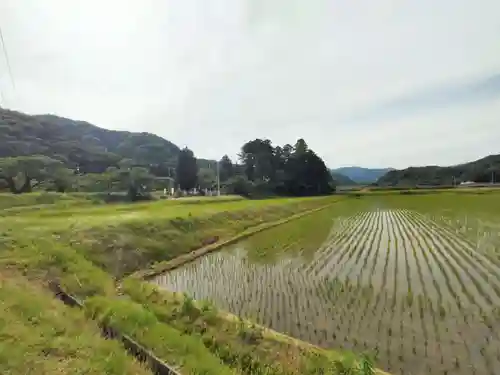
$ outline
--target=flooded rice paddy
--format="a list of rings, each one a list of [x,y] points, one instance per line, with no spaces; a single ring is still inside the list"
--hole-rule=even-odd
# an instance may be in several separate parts
[[[220,308],[290,335],[327,348],[340,348],[377,355],[377,366],[395,374],[498,374],[500,366],[500,259],[487,249],[498,248],[499,232],[492,229],[480,235],[484,243],[467,235],[468,226],[455,218],[428,214],[405,208],[366,206],[356,203],[356,209],[346,210],[334,207],[258,234],[242,242],[206,256],[156,278],[156,284],[173,291],[185,292],[197,299],[210,299]]]

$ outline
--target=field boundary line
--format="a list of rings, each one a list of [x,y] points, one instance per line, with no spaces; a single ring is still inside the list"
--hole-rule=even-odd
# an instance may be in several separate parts
[[[286,218],[257,225],[245,230],[234,236],[226,240],[217,242],[197,249],[185,254],[181,255],[170,260],[157,263],[151,266],[151,268],[134,272],[128,277],[138,279],[142,279],[146,280],[163,273],[182,266],[196,259],[221,248],[230,245],[248,237],[263,231],[292,221],[313,213],[318,212],[344,200],[340,199],[328,204],[320,207],[304,211]]]
[[[149,350],[140,344],[131,337],[125,334],[120,333],[117,329],[113,328],[107,324],[98,322],[98,325],[101,330],[101,335],[107,339],[114,339],[120,341],[127,352],[134,357],[140,362],[146,364],[155,375],[181,375],[178,371],[174,369],[169,365],[157,357]],[[72,307],[77,307],[83,310],[84,308],[84,303],[75,297],[69,294],[56,282],[51,282],[49,285],[49,289],[53,292],[56,297],[66,305]]]

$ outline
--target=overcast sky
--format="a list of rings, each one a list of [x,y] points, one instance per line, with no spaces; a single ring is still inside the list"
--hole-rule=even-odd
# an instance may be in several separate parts
[[[499,153],[500,125],[500,0],[359,0],[98,0],[0,0],[0,19],[14,80],[12,85],[4,56],[0,53],[0,88],[3,95],[3,106],[31,113],[50,113],[91,122],[104,128],[153,132],[179,145],[191,147],[199,157],[217,158],[226,153],[233,157],[244,142],[256,138],[269,138],[276,144],[293,143],[301,136],[332,167],[352,165],[402,168],[410,165],[453,164],[479,158],[492,153]]]

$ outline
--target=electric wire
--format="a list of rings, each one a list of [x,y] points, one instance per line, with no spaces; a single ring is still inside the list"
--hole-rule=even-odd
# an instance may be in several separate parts
[[[16,87],[15,82],[12,72],[12,70],[8,53],[1,26],[0,27],[0,41],[2,45],[2,48],[6,63],[8,75],[9,75],[12,85],[12,86],[15,91]]]

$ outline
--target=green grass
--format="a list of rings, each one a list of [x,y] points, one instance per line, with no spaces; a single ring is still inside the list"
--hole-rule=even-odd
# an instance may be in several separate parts
[[[185,296],[179,294],[163,291],[150,284],[128,278],[123,285],[123,291],[135,301],[151,311],[159,321],[167,323],[180,331],[199,336],[209,350],[230,367],[245,374],[278,374],[282,375],[303,374],[337,374],[334,368],[336,361],[347,358],[354,359],[352,355],[341,355],[335,352],[323,349],[264,328],[250,322],[220,311],[210,303],[201,301],[196,302]]]
[[[23,273],[32,280],[31,284],[41,292],[39,298],[40,304],[32,307],[42,313],[52,314],[41,303],[61,305],[61,308],[67,308],[55,300],[49,292],[44,291],[42,287],[48,280],[58,279],[66,291],[86,301],[87,322],[92,322],[91,318],[107,323],[134,338],[161,359],[177,366],[183,370],[182,374],[228,374],[232,373],[221,364],[219,359],[208,352],[201,341],[194,337],[186,335],[165,324],[158,322],[154,316],[140,305],[119,297],[116,292],[114,280],[105,272],[92,264],[74,249],[46,240],[39,243],[18,240],[10,243],[2,253],[1,265],[3,269],[16,270]],[[39,323],[45,331],[54,330],[53,321],[45,320]],[[5,289],[5,293],[12,293],[12,290]],[[95,361],[103,361],[97,355]],[[13,315],[11,319],[15,320],[20,318]],[[25,373],[12,370],[14,374]],[[80,321],[85,319],[80,313]],[[16,311],[24,316],[22,311]],[[28,305],[29,297],[25,301]],[[79,341],[78,336],[74,340]]]
[[[253,268],[255,259],[270,263],[281,256],[283,252],[300,254],[304,256],[315,250],[328,233],[328,224],[323,223],[335,213],[346,216],[355,213],[379,208],[385,210],[393,208],[398,209],[406,208],[430,215],[460,218],[465,214],[485,220],[489,215],[492,222],[498,222],[498,200],[500,196],[497,192],[479,193],[449,191],[437,194],[417,195],[394,194],[383,196],[363,196],[359,199],[348,199],[316,214],[298,219],[285,226],[272,228],[235,246],[247,254],[249,258],[253,257],[251,264]],[[233,366],[239,368],[240,358],[257,356],[256,363],[265,364],[267,359],[272,363],[283,363],[277,358],[263,354],[259,351],[269,343],[263,339],[259,333],[259,327],[241,329],[244,337],[253,337],[249,344],[240,342],[238,327],[216,320],[211,330],[209,320],[214,318],[210,313],[211,307],[207,309],[208,316],[205,316],[202,303],[196,308],[185,308],[185,302],[174,303],[164,293],[136,287],[135,293],[132,287],[125,285],[127,294],[140,303],[146,306],[157,315],[159,319],[182,329],[196,329],[198,333],[208,337],[210,348],[231,347],[229,354],[224,351],[223,357]],[[266,290],[274,290],[273,284],[254,285],[264,278],[254,277],[250,289],[266,305],[260,305],[260,312],[268,307],[272,310],[273,303],[267,297]],[[217,273],[205,272],[211,267],[210,260],[204,259],[201,262],[203,269],[200,273],[208,280],[216,279],[222,268],[231,272],[231,267],[225,267],[222,263],[214,262]],[[240,293],[236,291],[241,303],[231,311],[237,312],[243,310],[247,317],[252,315],[252,301],[246,293]],[[351,341],[360,351],[363,346],[355,344],[368,336],[370,332],[357,331],[355,326],[353,331],[349,330],[349,336],[344,336],[343,340]],[[365,301],[365,292],[372,295],[374,290],[367,288],[358,290],[351,288],[345,295],[354,302]],[[186,276],[185,280],[192,285],[185,290],[198,296],[207,294],[199,293],[198,285],[203,285],[204,280]],[[312,366],[305,366],[301,360],[289,367],[308,373],[315,371]],[[278,320],[291,309],[296,310],[296,306],[292,307],[275,297],[283,309],[274,321]],[[187,269],[178,270],[177,274],[189,275],[191,269],[197,268],[191,264]],[[279,353],[287,353],[286,349],[276,344],[270,345]],[[233,281],[245,283],[242,276],[227,280],[227,286]],[[223,299],[216,293],[220,306],[230,307],[224,304]],[[282,273],[287,276],[294,273],[293,267]],[[186,284],[181,281],[177,285],[182,291]],[[439,314],[443,320],[446,311],[439,309]],[[239,267],[245,268],[245,262],[234,268],[238,273]],[[355,315],[358,311],[350,310],[348,317]],[[378,347],[378,335],[372,336]],[[220,259],[221,254],[214,254],[213,258]],[[392,345],[394,338],[390,332],[390,344]],[[401,315],[395,317],[394,322],[399,322]],[[360,232],[356,236],[362,237],[367,233]],[[405,333],[404,340],[412,341]],[[418,238],[418,234],[409,234],[413,238]],[[319,311],[312,306],[308,311]],[[233,300],[227,291],[227,300]],[[245,311],[239,307],[245,303]],[[327,368],[328,364],[324,364],[319,368]],[[346,341],[338,341],[339,346]],[[473,223],[470,217],[467,224]],[[356,281],[349,285],[355,287]],[[346,300],[336,306],[342,306]],[[279,325],[271,325],[280,329]],[[252,347],[249,355],[248,348]],[[192,311],[187,315],[185,311]],[[300,357],[294,354],[293,358]],[[340,324],[346,324],[345,320]],[[381,334],[381,340],[385,337]],[[382,290],[378,288],[377,293]],[[367,317],[371,316],[369,311]]]
[[[18,298],[17,304],[26,305],[32,294],[37,294],[36,310],[41,314],[53,315],[53,305],[78,317],[75,324],[97,340],[101,340],[96,333],[94,319],[108,323],[129,335],[164,360],[181,368],[183,374],[284,374],[315,373],[321,368],[331,368],[334,358],[338,358],[333,352],[323,351],[268,331],[261,347],[252,346],[241,340],[242,334],[231,320],[225,319],[210,327],[210,332],[220,331],[225,326],[229,331],[227,338],[214,341],[198,325],[201,321],[191,321],[180,315],[178,320],[168,321],[151,302],[138,299],[132,289],[124,288],[124,294],[117,291],[117,278],[157,262],[171,259],[203,245],[208,238],[227,239],[244,230],[275,220],[283,219],[303,211],[317,208],[344,198],[323,198],[279,199],[252,201],[231,198],[224,201],[215,199],[158,201],[138,204],[95,205],[88,203],[66,205],[56,200],[46,206],[22,209],[5,209],[0,220],[0,271],[7,275],[5,279],[11,284],[17,279],[10,276],[13,272],[25,280],[23,288],[36,290],[25,295],[13,291],[12,286],[4,290]],[[85,301],[87,318],[56,301],[44,287],[49,280],[58,280],[65,290]],[[95,343],[95,356],[91,344],[83,358],[92,357],[88,365],[93,366],[101,373],[114,374],[113,370],[101,370],[117,364],[118,358],[104,359],[99,346]],[[44,317],[37,323],[39,331],[33,330],[35,336],[45,337],[42,332],[53,332],[59,322]],[[67,352],[62,351],[59,358],[71,373],[80,373],[78,362]],[[24,311],[12,309],[3,319],[12,326],[24,324]],[[29,372],[20,362],[9,362],[9,371],[3,372],[17,375]],[[11,350],[21,353],[32,343],[20,330],[19,337],[22,342]],[[74,348],[80,344],[79,337],[68,336],[65,347]],[[40,366],[50,367],[50,361],[36,366],[37,372],[44,373]],[[53,345],[55,337],[47,336],[47,345]],[[122,365],[121,373],[128,373]]]
[[[108,215],[106,222],[101,222],[95,215],[92,221],[97,221],[99,225],[59,232],[62,242],[70,243],[88,259],[118,278],[149,267],[158,262],[168,261],[213,242],[227,240],[241,232],[261,224],[286,218],[300,212],[321,207],[334,202],[336,198],[309,198],[307,199],[278,199],[258,201],[239,201],[215,204],[189,205],[168,205],[162,207],[158,204],[153,204],[145,211],[141,205],[138,210],[128,214],[127,218]]]
[[[490,215],[498,214],[498,209],[500,205],[500,189],[463,189],[443,192],[440,194],[430,194],[413,199],[403,196],[392,195],[384,198],[384,203],[388,205],[413,209],[424,212],[453,212],[458,215],[473,214]]]
[[[68,307],[52,297],[52,295],[37,283],[23,277],[15,272],[3,270],[0,275],[0,374],[22,374],[88,374],[145,375],[151,373],[129,356],[118,342],[106,340],[101,337],[97,326],[85,317],[83,313]]]
[[[339,374],[337,360],[355,361],[355,357],[345,352],[324,350],[248,322],[216,309],[213,305],[156,289],[144,281],[128,278],[121,284],[120,279],[137,271],[167,263],[213,241],[223,242],[272,222],[284,220],[296,214],[337,202],[329,209],[315,213],[320,220],[305,216],[292,222],[293,230],[278,226],[263,232],[261,236],[249,237],[246,241],[274,243],[268,239],[283,238],[290,244],[286,249],[273,245],[272,249],[255,242],[252,247],[260,250],[249,255],[256,260],[269,261],[269,257],[280,258],[285,252],[310,256],[331,225],[328,218],[332,210],[341,215],[361,209],[380,206],[412,209],[433,217],[459,221],[468,216],[477,214],[483,221],[497,222],[500,190],[470,189],[413,194],[397,191],[360,193],[359,198],[355,195],[316,198],[252,200],[236,198],[190,198],[131,204],[103,204],[84,193],[67,195],[47,193],[18,195],[0,194],[0,372],[14,375],[32,373],[142,374],[148,372],[129,357],[118,343],[101,339],[95,321],[106,322],[132,337],[162,359],[180,368],[183,375],[190,374]],[[48,280],[58,280],[67,291],[85,301],[86,315],[61,304],[44,288]],[[480,224],[468,221],[470,227]]]
[[[113,295],[115,291],[115,282],[107,273],[97,267],[72,248],[60,244],[48,237],[39,239],[25,238],[4,239],[0,249],[0,269],[15,269],[24,274],[42,281],[57,280],[70,293],[80,298],[95,295]]]
[[[74,193],[72,194],[65,194],[46,192],[36,193],[14,195],[9,193],[0,193],[0,209],[11,211],[26,209],[32,210],[43,209],[56,206],[62,208],[74,206],[83,206],[92,204],[96,202],[91,195]]]
[[[500,262],[500,249],[498,241],[498,235],[500,232],[500,222],[499,218],[500,206],[500,189],[491,189],[474,193],[451,193],[421,197],[418,201],[393,197],[387,200],[387,204],[414,210],[423,214],[434,221],[450,227],[468,239],[479,251],[495,260]],[[489,246],[480,246],[485,235],[490,241]]]
[[[212,199],[198,200],[192,199],[162,200],[150,202],[131,204],[104,204],[73,207],[66,207],[59,205],[49,206],[42,209],[17,211],[13,212],[6,211],[0,219],[0,223],[10,227],[14,226],[26,228],[33,232],[44,231],[62,231],[86,229],[101,226],[116,226],[122,223],[146,223],[152,219],[166,219],[192,217],[203,215],[209,215],[220,212],[237,211],[249,208],[257,209],[274,206],[281,206],[303,202],[312,202],[324,200],[325,198],[284,198],[280,199],[273,199],[253,201],[249,200],[220,200]]]
[[[376,195],[376,196],[399,195],[434,195],[443,193],[447,194],[451,193],[456,194],[470,194],[474,195],[483,194],[500,194],[500,189],[496,187],[485,187],[463,188],[442,187],[440,188],[417,188],[395,187],[366,187],[360,189],[343,191],[342,195],[367,196]]]
[[[159,322],[155,315],[146,308],[126,299],[112,299],[105,297],[93,297],[86,301],[86,312],[90,318],[95,319],[135,338],[138,342],[151,350],[159,357],[179,369],[182,374],[227,375],[235,373],[221,362],[218,358],[210,353],[198,337],[184,334],[172,326]]]
[[[340,202],[316,213],[304,216],[290,222],[289,224],[277,226],[262,232],[258,235],[248,237],[244,243],[245,247],[248,251],[248,257],[254,262],[259,263],[272,264],[281,257],[286,256],[301,256],[306,260],[311,258],[328,236],[334,224],[334,219],[343,214],[349,214],[361,204],[358,200]],[[234,246],[239,247],[239,243]]]

